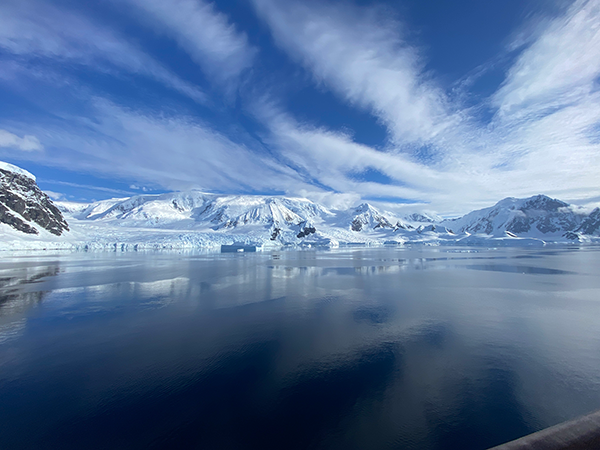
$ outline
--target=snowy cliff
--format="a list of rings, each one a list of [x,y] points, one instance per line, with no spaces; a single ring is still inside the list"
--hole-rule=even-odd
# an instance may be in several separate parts
[[[35,177],[28,172],[15,166],[5,163],[0,163],[0,222],[20,232],[27,234],[40,235],[40,230],[44,230],[54,235],[60,236],[69,229],[68,225],[60,211],[52,202],[47,195],[40,190],[36,183]]]
[[[551,238],[563,237],[566,233],[575,231],[582,223],[587,216],[584,212],[562,201],[542,195],[538,195],[526,199],[508,198],[502,200],[492,207],[474,211],[458,219],[443,221],[441,224],[457,233],[482,234],[494,236],[501,236],[508,235],[544,238]]]

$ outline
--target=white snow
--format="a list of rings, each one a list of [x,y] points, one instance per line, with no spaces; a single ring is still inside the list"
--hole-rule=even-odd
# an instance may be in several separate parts
[[[13,172],[24,176],[34,180],[35,182],[36,178],[34,175],[27,171],[21,168],[11,164],[4,162],[0,161],[0,169],[7,171]]]
[[[519,208],[536,199],[505,199],[493,207],[471,213],[457,220],[432,223],[430,217],[410,216],[412,223],[395,218],[389,213],[380,211],[367,203],[345,210],[331,210],[307,199],[276,196],[220,195],[191,190],[157,195],[140,195],[127,198],[117,198],[91,203],[55,202],[65,216],[71,230],[58,238],[42,229],[39,235],[27,235],[0,223],[0,250],[45,249],[126,251],[152,249],[189,249],[208,248],[219,249],[221,245],[251,245],[263,250],[294,247],[327,248],[361,245],[369,246],[392,245],[480,245],[492,247],[503,246],[538,246],[550,242],[571,242],[560,232],[545,234],[536,229],[524,234],[507,232],[503,227],[511,220],[524,214]],[[490,225],[493,229],[488,235],[485,231],[469,232],[464,228],[482,223]],[[584,237],[579,242],[600,242],[600,237]],[[544,212],[528,212],[529,216],[544,218]],[[353,230],[353,223],[361,223],[360,231]],[[568,208],[564,214],[576,214]]]

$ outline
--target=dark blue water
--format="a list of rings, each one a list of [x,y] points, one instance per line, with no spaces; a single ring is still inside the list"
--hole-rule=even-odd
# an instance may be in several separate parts
[[[9,257],[0,258],[0,449],[139,449],[146,448],[263,449],[484,449],[600,408],[600,250],[594,248],[470,250],[424,248],[240,254],[107,253]]]

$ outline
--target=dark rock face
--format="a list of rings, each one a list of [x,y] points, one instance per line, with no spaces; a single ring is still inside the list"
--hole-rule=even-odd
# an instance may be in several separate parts
[[[567,231],[563,236],[569,240],[574,241],[580,241],[580,236],[576,233],[571,231]]]
[[[281,229],[277,227],[276,226],[273,230],[272,234],[270,238],[272,241],[276,240],[279,235],[280,235],[281,231]]]
[[[310,226],[306,226],[308,227],[304,227],[297,235],[297,238],[302,238],[315,233],[316,231],[315,227]]]
[[[505,231],[520,236],[538,232],[545,234],[562,233],[576,230],[582,219],[582,215],[574,213],[567,203],[542,195],[538,195],[521,202],[515,199],[510,203],[505,199],[489,210],[485,216],[475,216],[472,222],[465,225],[459,230],[462,232],[491,234],[495,232]],[[512,216],[504,222],[498,219],[508,213]]]
[[[518,235],[529,232],[533,226],[542,233],[555,233],[561,231],[572,231],[577,227],[579,218],[568,209],[569,205],[565,202],[542,195],[533,197],[519,208],[523,215],[512,220],[506,227],[506,231],[514,233]]]
[[[29,225],[21,219],[12,214],[9,209],[2,204],[0,204],[0,222],[5,223],[9,225],[18,230],[28,234],[39,234],[36,228]]]
[[[393,229],[394,227],[387,218],[369,204],[365,203],[354,209],[354,217],[351,223],[351,227],[352,231],[359,232],[371,226],[373,229],[388,228]]]
[[[9,171],[0,169],[0,222],[5,223],[18,230],[28,234],[40,234],[34,224],[58,236],[69,230],[68,225],[59,209],[55,206],[46,194],[41,191],[34,180],[26,176]]]
[[[517,217],[506,227],[506,231],[513,233],[516,235],[529,232],[531,228],[531,223],[529,217]],[[490,231],[488,234],[492,233]]]
[[[589,215],[581,224],[579,228],[576,231],[583,234],[589,235],[598,234],[600,231],[600,208],[595,208]]]
[[[352,221],[351,226],[352,231],[358,232],[362,230],[363,226],[363,222],[357,218],[356,218]]]
[[[413,230],[414,228],[412,225],[403,223],[400,221],[398,221],[395,226],[394,225],[393,231],[397,231],[398,229],[409,230]]]

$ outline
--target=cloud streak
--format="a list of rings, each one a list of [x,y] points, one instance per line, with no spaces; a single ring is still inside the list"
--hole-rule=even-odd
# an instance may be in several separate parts
[[[280,192],[291,186],[310,188],[295,172],[266,156],[259,156],[245,145],[234,141],[193,117],[145,114],[121,107],[105,99],[96,98],[91,101],[94,120],[64,115],[64,123],[71,123],[70,127],[50,125],[39,125],[31,128],[43,137],[49,151],[35,159],[37,163],[67,168],[71,170],[112,176],[110,178],[152,184],[175,190],[194,188],[220,192],[260,191],[271,192]]]
[[[16,135],[5,130],[0,129],[0,147],[4,147],[13,148],[27,152],[43,150],[43,147],[38,139],[34,136],[30,135],[26,135],[22,137],[22,138]]]
[[[57,8],[49,4],[31,0],[9,1],[0,3],[0,49],[19,57],[35,60],[44,59],[51,62],[70,61],[97,70],[115,73],[114,68],[149,77],[160,82],[200,103],[207,102],[206,95],[197,87],[180,78],[137,47],[128,43],[126,38],[115,31],[98,25],[83,16],[67,10]]]
[[[163,108],[141,104],[127,105],[88,86],[75,86],[72,102],[85,103],[85,107],[48,111],[53,123],[0,122],[12,134],[0,142],[12,142],[13,150],[33,150],[39,137],[47,151],[35,153],[36,162],[102,174],[131,183],[150,183],[169,189],[196,187],[219,192],[284,192],[340,204],[362,198],[415,202],[444,214],[456,214],[487,205],[507,196],[523,197],[543,192],[572,202],[600,196],[600,183],[595,169],[600,166],[600,0],[576,1],[559,16],[531,25],[523,33],[529,37],[508,43],[506,57],[497,60],[495,70],[505,69],[505,75],[488,98],[469,97],[469,83],[463,83],[461,99],[449,94],[435,73],[426,71],[427,49],[410,42],[411,26],[377,8],[337,3],[252,0],[258,15],[267,25],[279,50],[252,44],[242,27],[205,0],[131,0],[110,3],[112,9],[131,13],[126,17],[154,31],[163,44],[177,44],[218,89],[206,91],[225,98],[220,111],[198,117],[192,108],[178,109],[176,101]],[[6,83],[17,82],[8,76],[14,65],[25,90],[28,82],[55,84],[63,77],[60,65],[77,64],[110,75],[134,74],[149,77],[203,104],[206,94],[171,71],[143,47],[143,38],[133,45],[121,33],[74,12],[27,0],[0,4],[0,54],[10,55],[2,72]],[[318,109],[307,114],[315,119],[309,123],[298,120],[302,113],[289,106],[280,85],[268,90],[260,77],[264,58],[285,58],[306,70],[320,90],[334,93],[346,107],[368,112],[387,128],[389,138],[376,147],[357,142],[350,132],[339,132]],[[248,88],[233,103],[231,97],[242,85]],[[19,159],[35,159],[32,152],[19,152]],[[80,115],[63,113],[75,109]]]
[[[167,2],[160,0],[127,0],[127,2],[143,12],[155,27],[173,38],[192,58],[212,80],[222,85],[237,84],[242,73],[251,66],[258,50],[249,44],[247,37],[244,33],[238,32],[234,25],[230,23],[226,15],[217,11],[213,3],[208,3],[201,0],[174,0]]]
[[[313,2],[279,2],[271,0],[252,0],[258,12],[269,25],[277,44],[308,69],[319,83],[324,84],[350,103],[370,111],[386,124],[398,144],[427,142],[461,119],[451,112],[444,94],[424,71],[422,59],[417,48],[411,46],[401,34],[404,27],[400,22],[384,17],[385,11],[328,4]]]
[[[368,109],[385,123],[394,142],[384,152],[356,144],[343,134],[298,125],[288,120],[282,128],[280,115],[271,115],[273,138],[282,149],[296,148],[290,158],[306,170],[321,174],[320,181],[337,189],[354,189],[364,195],[381,194],[428,202],[439,211],[448,213],[483,205],[508,195],[524,196],[542,192],[573,200],[600,193],[600,184],[592,168],[600,165],[600,122],[597,81],[600,74],[600,1],[575,2],[564,16],[547,22],[542,29],[539,24],[531,24],[539,32],[522,49],[501,86],[483,105],[496,111],[490,123],[480,122],[459,104],[453,105],[431,76],[423,73],[421,52],[401,37],[402,24],[382,17],[372,9],[341,8],[337,5],[293,2],[280,3],[269,0],[254,0],[257,10],[270,27],[277,44],[310,71],[318,82],[328,86],[350,104]],[[348,173],[374,168],[394,179],[400,186],[353,182]],[[424,158],[418,153],[424,146],[430,154]]]
[[[516,62],[510,69],[503,85],[493,96],[492,101],[502,116],[537,113],[572,104],[585,99],[594,89],[600,70],[600,1],[576,1],[564,16],[549,23],[546,29],[521,53]]]

